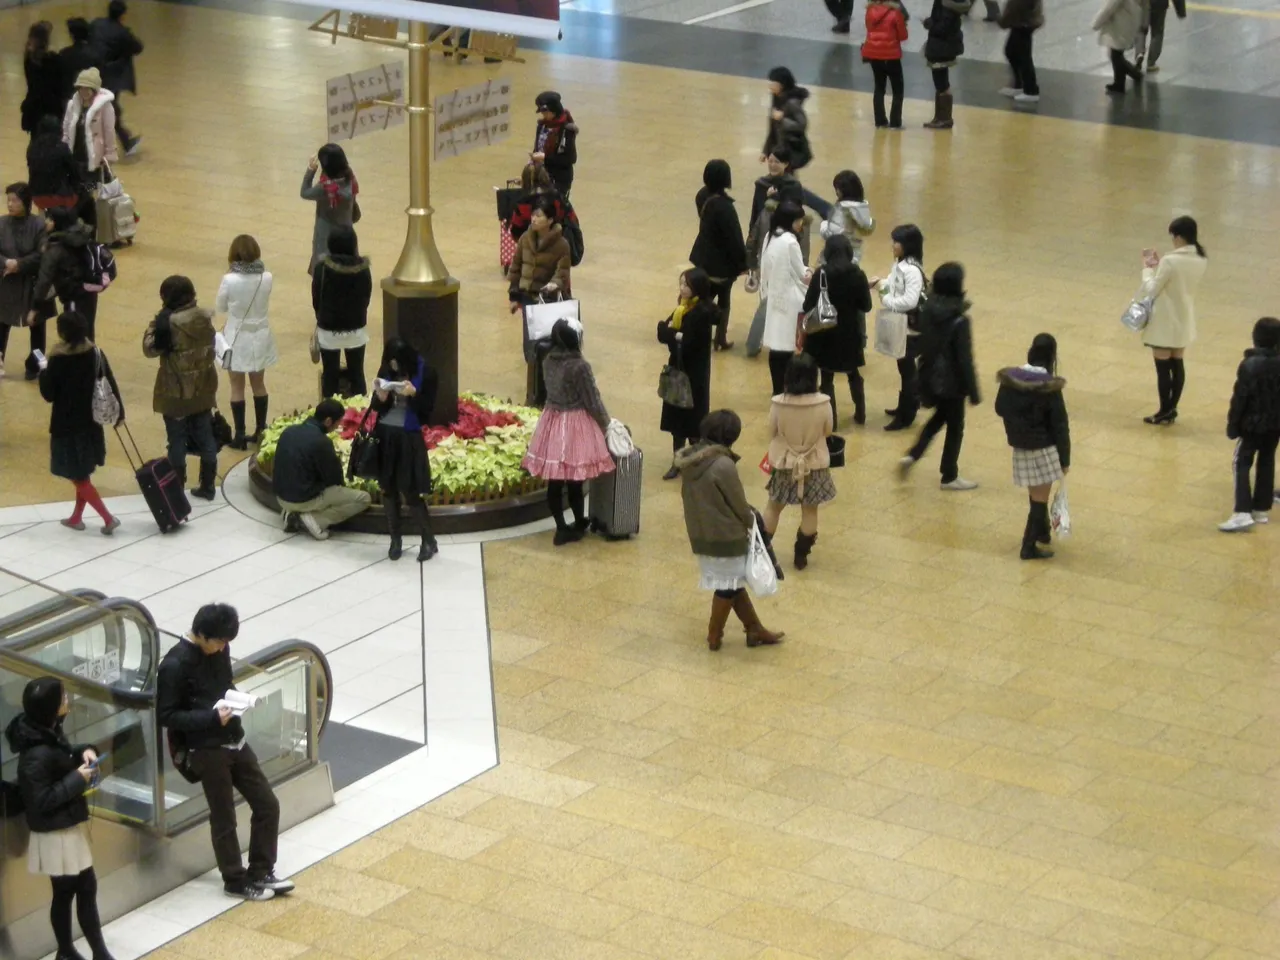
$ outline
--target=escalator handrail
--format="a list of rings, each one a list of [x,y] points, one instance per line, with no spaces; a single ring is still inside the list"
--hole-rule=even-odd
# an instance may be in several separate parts
[[[276,663],[285,660],[291,655],[306,655],[311,662],[318,666],[323,675],[324,691],[324,709],[317,725],[317,733],[321,736],[329,721],[334,699],[334,684],[331,666],[323,650],[311,642],[298,639],[290,639],[275,643],[235,661],[232,679],[239,680],[270,669]]]
[[[128,709],[147,710],[154,708],[155,698],[154,692],[129,690],[86,678],[36,660],[14,650],[0,647],[0,665],[11,672],[32,679],[44,677],[53,677],[61,681],[66,692],[83,696],[99,701],[108,700],[114,705]]]
[[[137,614],[129,618],[148,628],[146,632],[150,641],[153,666],[159,661],[159,630],[149,610],[137,601],[121,597],[103,598],[90,606],[70,611],[67,616],[40,624],[24,632],[10,637],[2,644],[5,649],[20,651],[42,644],[54,642],[63,635],[92,626],[116,613]]]
[[[62,592],[0,619],[0,644],[4,644],[3,638],[36,622],[56,616],[64,611],[93,604],[107,599],[105,594],[92,589],[83,588]],[[24,581],[31,585],[32,581]]]

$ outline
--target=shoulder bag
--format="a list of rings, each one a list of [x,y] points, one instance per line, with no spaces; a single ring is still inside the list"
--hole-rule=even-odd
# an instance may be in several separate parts
[[[752,525],[749,537],[749,545],[745,578],[749,589],[756,596],[761,598],[771,596],[778,591],[778,575],[769,552],[769,548],[762,531],[758,518]]]
[[[102,426],[115,425],[120,420],[122,412],[120,402],[105,372],[105,364],[101,351],[95,347],[96,362],[95,383],[91,403],[91,411],[94,422]]]
[[[838,315],[829,298],[826,269],[819,269],[820,291],[817,301],[814,307],[804,314],[803,323],[804,333],[810,335],[834,329],[838,323]]]
[[[676,362],[664,365],[660,374],[657,395],[668,405],[682,409],[693,409],[694,403],[690,378],[682,369],[682,345],[676,343]]]
[[[356,434],[352,441],[347,468],[347,479],[350,481],[358,479],[377,479],[379,472],[379,440],[376,434],[370,432],[368,424],[372,409],[371,402],[363,414]]]
[[[1130,303],[1121,316],[1121,322],[1128,329],[1134,332],[1140,332],[1149,324],[1152,314],[1154,298],[1150,297],[1136,298]]]

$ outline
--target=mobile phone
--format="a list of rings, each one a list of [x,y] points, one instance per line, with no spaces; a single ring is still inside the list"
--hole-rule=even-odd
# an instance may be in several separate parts
[[[40,369],[44,369],[47,365],[47,359],[41,350],[36,349],[32,351],[32,355]]]
[[[100,765],[106,759],[111,755],[107,752],[97,756],[90,764],[91,766],[96,767]]]

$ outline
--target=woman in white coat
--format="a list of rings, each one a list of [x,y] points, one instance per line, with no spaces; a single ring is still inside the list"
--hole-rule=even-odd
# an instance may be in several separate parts
[[[1142,82],[1142,73],[1135,65],[1128,62],[1124,51],[1136,47],[1145,17],[1145,6],[1148,0],[1104,0],[1103,4],[1091,26],[1099,34],[1098,43],[1109,50],[1113,74],[1113,83],[1104,88],[1110,94],[1124,94],[1126,87],[1126,78],[1132,77],[1136,85]]]
[[[769,365],[773,397],[783,393],[785,372],[790,359],[796,353],[798,322],[811,274],[805,264],[799,240],[805,221],[804,209],[791,202],[783,202],[776,209],[771,220],[771,230],[761,257],[760,266],[759,292],[766,305],[766,312],[763,345],[769,352]]]
[[[918,316],[920,303],[927,293],[923,262],[924,235],[915,224],[904,224],[894,228],[891,235],[894,264],[887,278],[872,277],[868,285],[880,293],[882,309],[906,315],[907,321],[906,353],[896,362],[900,378],[900,389],[897,407],[884,411],[892,418],[885,431],[899,431],[911,427],[919,409],[917,360]]]
[[[267,424],[268,395],[265,383],[265,369],[278,361],[276,344],[268,322],[269,304],[272,287],[272,275],[264,269],[259,244],[251,235],[240,235],[233,240],[228,254],[229,270],[222,279],[216,298],[216,313],[225,313],[227,318],[222,332],[220,363],[229,373],[234,434],[230,447],[243,451],[250,442],[257,444]],[[254,397],[255,429],[253,436],[246,437],[245,422],[246,409],[245,391],[246,375]]]
[[[1143,343],[1152,350],[1156,370],[1160,408],[1156,414],[1144,418],[1145,423],[1157,425],[1173,424],[1178,414],[1177,408],[1185,383],[1184,350],[1196,337],[1195,297],[1207,266],[1207,255],[1198,240],[1198,225],[1192,217],[1180,216],[1168,225],[1174,248],[1162,257],[1153,249],[1143,250],[1143,284],[1136,299],[1152,298],[1151,318],[1143,331]]]

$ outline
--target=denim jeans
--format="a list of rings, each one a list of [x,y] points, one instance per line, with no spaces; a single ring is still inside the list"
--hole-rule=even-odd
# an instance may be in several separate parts
[[[175,470],[186,480],[186,458],[190,444],[198,453],[203,471],[211,475],[216,473],[218,448],[213,434],[211,410],[183,417],[164,416],[167,440],[168,457]]]

